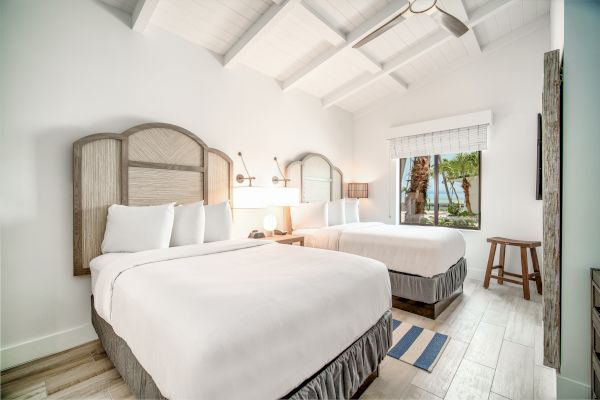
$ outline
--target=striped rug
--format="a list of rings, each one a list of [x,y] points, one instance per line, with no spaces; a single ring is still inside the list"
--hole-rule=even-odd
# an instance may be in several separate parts
[[[444,350],[449,339],[447,335],[442,334],[405,322],[393,320],[394,338],[398,340],[396,344],[389,350],[388,355],[402,361],[429,372],[432,371]]]

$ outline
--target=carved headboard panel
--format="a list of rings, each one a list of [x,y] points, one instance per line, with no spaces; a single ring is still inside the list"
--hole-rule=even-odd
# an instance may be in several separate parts
[[[89,261],[101,254],[100,247],[104,234],[108,206],[113,204],[136,205],[156,205],[170,202],[187,203],[202,200],[207,204],[218,203],[232,198],[232,160],[221,151],[209,148],[194,134],[180,127],[162,123],[150,123],[133,127],[120,134],[104,133],[87,136],[76,141],[73,148],[74,238],[74,275],[90,274]]]
[[[306,202],[327,201],[339,199],[343,198],[343,175],[340,169],[334,165],[328,158],[320,154],[314,153],[308,153],[298,160],[292,162],[286,166],[286,177],[290,179],[287,187],[296,187],[300,189],[301,197],[300,202]]]

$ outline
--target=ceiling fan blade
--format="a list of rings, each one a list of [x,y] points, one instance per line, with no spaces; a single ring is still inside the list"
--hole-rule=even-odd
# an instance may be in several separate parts
[[[457,37],[461,37],[462,35],[469,31],[469,28],[461,21],[457,18],[443,10],[440,7],[436,6],[435,7],[439,12],[433,14],[432,17],[445,29]]]
[[[378,37],[403,21],[404,17],[400,14],[392,19],[387,23],[371,33],[352,46],[354,48],[359,48],[363,46]]]

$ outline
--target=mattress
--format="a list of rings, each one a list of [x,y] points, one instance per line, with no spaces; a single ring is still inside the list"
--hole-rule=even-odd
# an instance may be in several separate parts
[[[407,225],[391,225],[375,222],[353,223],[317,229],[304,229],[294,230],[294,234],[305,236],[305,246],[344,252],[364,256],[383,262],[390,270],[429,278],[444,273],[465,256],[465,241],[460,231],[451,228]]]
[[[279,398],[300,385],[341,353],[378,322],[391,307],[391,292],[388,271],[382,263],[353,255],[252,240],[235,240],[157,250],[101,258],[92,263],[94,306],[96,311],[128,345],[135,357],[153,379],[161,393],[168,398],[189,398],[252,399]]]

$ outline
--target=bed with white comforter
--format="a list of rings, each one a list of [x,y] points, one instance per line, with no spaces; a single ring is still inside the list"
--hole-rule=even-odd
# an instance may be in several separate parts
[[[152,377],[160,391],[166,398],[207,399],[266,399],[283,397],[340,354],[377,322],[391,307],[390,281],[386,267],[377,261],[344,253],[282,245],[254,240],[233,240],[126,254],[109,254],[96,258],[92,263],[94,306],[96,311],[127,344],[139,362]]]
[[[305,236],[305,246],[338,251],[359,255],[381,261],[392,271],[430,278],[437,275],[443,274],[465,256],[465,241],[459,230],[440,227],[430,227],[407,225],[390,225],[377,222],[359,222],[316,229],[303,229],[295,230],[294,234]]]

